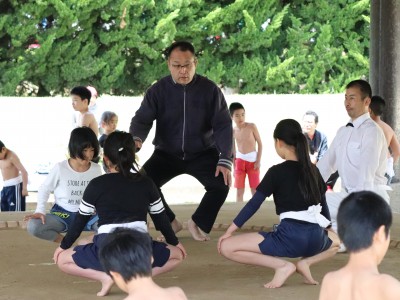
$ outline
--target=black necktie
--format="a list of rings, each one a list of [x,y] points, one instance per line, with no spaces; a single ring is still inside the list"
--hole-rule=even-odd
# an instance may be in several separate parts
[[[354,127],[353,123],[350,122],[346,124],[346,127]]]

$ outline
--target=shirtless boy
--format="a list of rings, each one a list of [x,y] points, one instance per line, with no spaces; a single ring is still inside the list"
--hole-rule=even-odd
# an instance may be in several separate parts
[[[400,145],[398,140],[394,131],[388,124],[381,120],[381,116],[383,113],[385,107],[385,103],[384,99],[379,96],[373,96],[370,103],[369,108],[370,117],[378,124],[383,131],[390,151],[388,155],[388,161],[387,170],[385,175],[388,179],[388,183],[389,185],[394,175],[393,165],[398,161],[400,154]]]
[[[185,300],[187,299],[182,289],[178,287],[162,288],[155,283],[152,279],[152,242],[148,233],[137,230],[129,229],[117,229],[112,233],[108,234],[99,252],[99,257],[104,269],[113,279],[118,286],[129,295],[124,300],[132,300],[136,299],[143,300]]]
[[[98,128],[98,124],[93,113],[89,112],[89,106],[91,97],[91,93],[89,89],[83,86],[79,86],[73,88],[70,93],[72,101],[72,105],[75,111],[79,112],[76,122],[77,127],[88,127],[92,129],[97,137],[99,132]]]
[[[252,123],[245,122],[245,110],[242,104],[235,102],[228,107],[232,118],[236,125],[233,130],[233,133],[236,146],[234,150],[235,162],[235,169],[234,173],[235,181],[235,188],[237,188],[237,202],[242,202],[244,193],[245,181],[246,174],[247,174],[252,195],[254,195],[256,188],[260,182],[259,176],[260,172],[260,164],[262,152],[262,143],[256,125]]]
[[[2,175],[4,181],[3,188],[1,192],[1,211],[25,211],[26,207],[26,201],[25,196],[28,196],[27,186],[28,180],[28,174],[18,157],[14,152],[6,148],[4,144],[0,140],[0,167]]]
[[[389,232],[392,222],[392,216],[391,209],[384,199],[373,192],[367,191],[363,191],[351,194],[342,201],[337,215],[338,229],[339,236],[347,248],[350,255],[347,265],[337,271],[331,272],[324,277],[319,298],[321,300],[390,300],[400,299],[400,282],[391,276],[379,273],[378,268],[387,251],[390,241],[390,236]]]

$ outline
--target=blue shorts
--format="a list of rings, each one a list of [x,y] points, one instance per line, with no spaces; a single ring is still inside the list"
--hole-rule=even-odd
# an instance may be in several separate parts
[[[75,252],[72,257],[76,265],[84,269],[93,269],[99,271],[104,271],[103,267],[102,267],[98,256],[98,252],[100,248],[102,242],[107,235],[108,234],[99,234],[94,236],[93,242],[86,245],[81,245],[74,248]],[[170,255],[170,251],[167,247],[167,244],[155,241],[152,241],[153,255],[153,262],[152,267],[161,267],[165,265],[169,259]]]
[[[26,209],[26,200],[25,196],[22,196],[22,183],[20,183],[13,186],[9,186],[5,187],[1,190],[1,211],[25,211]]]
[[[73,224],[75,217],[78,213],[79,212],[71,212],[66,210],[62,207],[56,204],[54,204],[52,208],[50,210],[50,214],[58,217],[61,222],[65,225],[65,229],[61,232],[67,232],[69,227]],[[85,226],[84,231],[97,231],[97,229],[98,215],[93,215]]]
[[[310,257],[322,252],[330,248],[332,243],[325,229],[316,224],[292,219],[283,219],[274,232],[258,232],[265,238],[259,245],[260,250],[263,254],[272,256],[293,258],[300,257]]]

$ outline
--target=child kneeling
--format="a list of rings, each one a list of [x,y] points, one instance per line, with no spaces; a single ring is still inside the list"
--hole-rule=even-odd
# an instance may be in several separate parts
[[[183,291],[179,287],[162,288],[155,283],[152,279],[152,264],[153,260],[152,253],[152,242],[150,237],[147,233],[138,230],[124,229],[119,228],[107,236],[102,245],[99,252],[99,257],[102,265],[107,274],[111,276],[117,285],[119,287],[129,295],[126,299],[146,299],[183,300],[187,299]]]
[[[317,168],[311,163],[308,151],[308,145],[299,123],[291,118],[279,122],[274,130],[275,148],[279,156],[285,160],[283,163],[271,167],[267,172],[254,195],[234,220],[223,236],[219,239],[218,246],[219,252],[228,259],[241,263],[273,268],[275,272],[273,280],[264,285],[267,289],[281,287],[289,276],[296,271],[302,275],[306,284],[318,284],[311,275],[310,269],[311,265],[335,255],[338,249],[339,241],[335,233],[326,229],[329,225],[330,214],[325,199],[326,186]],[[274,232],[249,233],[232,236],[234,232],[244,224],[259,208],[265,199],[265,198],[273,194],[277,213],[280,217],[281,222]],[[303,258],[296,265],[277,257]]]

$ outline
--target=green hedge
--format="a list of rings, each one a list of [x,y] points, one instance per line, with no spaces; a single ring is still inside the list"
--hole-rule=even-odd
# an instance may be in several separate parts
[[[0,95],[14,95],[26,92],[27,82],[39,87],[38,95],[63,94],[75,85],[90,84],[98,88],[99,92],[120,95],[141,95],[149,85],[168,72],[162,54],[166,47],[174,40],[186,39],[193,42],[199,55],[198,73],[205,75],[222,85],[237,89],[241,93],[315,93],[340,92],[348,81],[355,78],[368,77],[369,63],[369,0],[285,0],[239,0],[233,1],[177,0],[2,0],[0,6]]]

